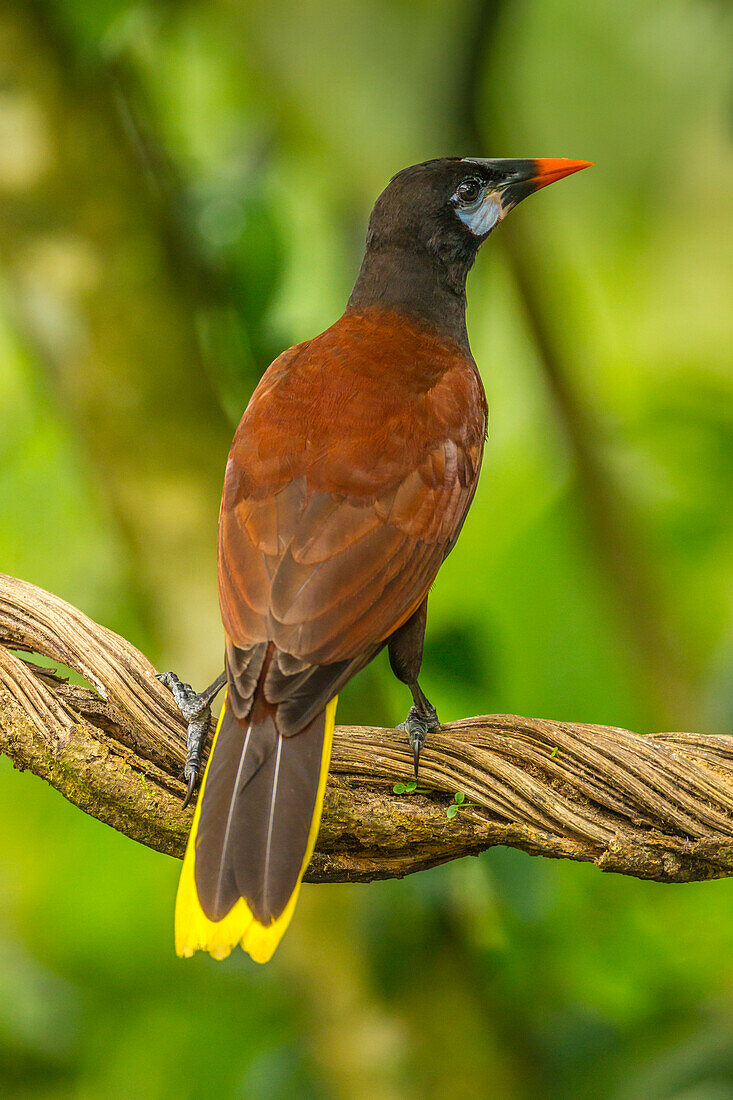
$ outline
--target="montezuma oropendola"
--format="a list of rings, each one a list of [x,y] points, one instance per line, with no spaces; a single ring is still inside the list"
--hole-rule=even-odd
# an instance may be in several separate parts
[[[436,712],[419,687],[428,593],[443,560],[455,544],[476,489],[486,433],[487,401],[469,345],[465,321],[466,279],[481,244],[512,207],[540,187],[589,165],[585,161],[445,158],[414,165],[395,176],[376,202],[370,221],[363,263],[343,316],[325,332],[284,352],[265,372],[237,428],[227,465],[219,526],[219,596],[226,637],[225,674],[200,696],[170,674],[164,675],[190,724],[186,773],[193,794],[211,699],[226,681],[227,694],[204,777],[182,871],[176,907],[176,950],[185,956],[200,948],[221,959],[238,943],[257,961],[269,960],[289,922],[318,831],[339,689],[386,645],[394,674],[410,688],[414,700],[405,724],[416,767],[427,731],[439,725]]]

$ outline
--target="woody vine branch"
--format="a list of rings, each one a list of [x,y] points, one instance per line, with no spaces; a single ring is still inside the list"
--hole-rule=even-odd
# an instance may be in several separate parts
[[[695,881],[733,875],[733,737],[684,733],[641,735],[617,728],[493,714],[450,724],[431,736],[422,758],[419,788],[411,790],[412,758],[401,732],[369,727],[337,727],[321,831],[306,879],[319,882],[362,881],[401,876],[504,843],[532,854],[593,863],[601,869],[663,882]],[[155,850],[181,857],[193,811],[182,811],[185,726],[168,690],[158,682],[154,666],[129,642],[96,623],[65,601],[27,582],[0,574],[0,749],[17,768],[31,770],[84,811]],[[33,659],[38,654],[75,670],[89,686],[75,686]]]

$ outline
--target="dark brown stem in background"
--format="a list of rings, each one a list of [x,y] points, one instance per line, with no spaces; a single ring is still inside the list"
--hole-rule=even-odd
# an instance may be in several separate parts
[[[403,736],[397,731],[358,727],[337,727],[321,832],[307,878],[312,881],[361,881],[400,876],[503,843],[533,854],[591,862],[603,869],[662,882],[685,882],[733,875],[733,738],[676,733],[643,737],[621,729],[496,715],[450,724],[432,736],[421,759],[421,794],[394,794],[393,783],[411,779],[412,759]],[[92,621],[64,601],[28,583],[0,574],[0,747],[17,767],[31,770],[88,813],[158,851],[181,857],[193,811],[182,810],[185,728],[168,691],[156,680],[154,667],[130,643]],[[74,686],[12,651],[39,653],[73,669],[94,687]],[[450,819],[445,812],[457,791],[469,802]]]
[[[669,630],[665,628],[661,594],[643,545],[643,538],[630,501],[626,500],[602,458],[603,421],[588,408],[572,379],[574,346],[561,347],[558,333],[541,286],[543,269],[536,241],[520,217],[511,217],[495,241],[504,252],[558,422],[571,454],[584,515],[586,536],[594,557],[603,571],[631,652],[638,658],[632,666],[637,671],[641,692],[650,705],[650,712],[674,721],[697,712],[695,685]],[[496,55],[505,14],[513,9],[504,0],[476,0],[465,38],[464,64],[457,68],[459,87],[453,101],[456,106],[455,129],[459,141],[457,151],[471,155],[515,156],[495,112],[488,119],[479,113],[482,79],[492,71],[491,58]]]
[[[504,248],[561,427],[573,457],[579,493],[584,505],[586,531],[594,556],[604,571],[618,607],[629,644],[638,656],[637,666],[643,677],[643,686],[657,714],[672,715],[689,714],[693,708],[693,689],[688,673],[662,625],[664,618],[659,590],[643,546],[631,503],[626,500],[601,459],[599,451],[604,436],[600,418],[594,417],[573,387],[567,368],[563,366],[557,347],[557,340],[548,321],[533,268],[533,250],[524,233],[515,225],[505,227]]]
[[[25,119],[25,141],[11,142],[0,166],[0,265],[14,324],[52,382],[51,400],[94,472],[94,487],[114,535],[126,546],[132,562],[129,581],[139,608],[155,607],[155,617],[169,643],[196,661],[212,650],[205,640],[218,637],[214,571],[216,510],[231,432],[207,373],[194,326],[192,278],[182,279],[163,231],[162,203],[152,196],[139,164],[121,139],[109,83],[87,65],[75,65],[60,28],[63,21],[52,4],[12,0],[0,6],[0,125],[8,127],[17,116]],[[176,594],[184,589],[199,608],[202,628],[196,635],[188,629],[188,609]],[[171,574],[177,576],[177,590],[168,582]]]

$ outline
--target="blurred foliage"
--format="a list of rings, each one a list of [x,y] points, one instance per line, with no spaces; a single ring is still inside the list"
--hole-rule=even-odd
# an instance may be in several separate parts
[[[627,726],[729,731],[733,714],[731,262],[731,9],[720,1],[528,0],[518,3],[248,0],[4,0],[0,7],[0,568],[56,591],[195,683],[209,682],[222,659],[214,579],[216,508],[231,431],[260,373],[279,350],[324,328],[340,314],[358,266],[368,209],[389,177],[406,164],[442,154],[588,157],[597,167],[527,202],[486,246],[469,281],[469,332],[490,400],[491,428],[481,485],[467,525],[432,594],[424,685],[444,718],[495,710]],[[295,923],[272,965],[260,970],[239,954],[222,964],[173,957],[171,923],[178,866],[94,822],[0,761],[0,1089],[5,1097],[446,1097],[720,1100],[733,1096],[733,882],[661,887],[501,850],[396,883],[304,889]],[[381,657],[343,693],[342,720],[395,723],[408,702]]]

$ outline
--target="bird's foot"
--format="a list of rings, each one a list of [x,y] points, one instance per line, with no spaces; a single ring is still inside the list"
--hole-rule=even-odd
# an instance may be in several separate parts
[[[418,774],[420,753],[428,733],[440,728],[440,724],[435,707],[426,701],[425,707],[419,709],[414,704],[409,710],[406,720],[396,728],[407,731],[409,745],[413,752],[415,776],[417,780]]]
[[[187,723],[187,750],[184,768],[184,777],[187,782],[187,789],[182,808],[186,808],[191,801],[198,784],[202,752],[211,722],[211,702],[227,680],[224,673],[202,693],[196,693],[190,685],[182,682],[172,671],[156,675],[158,679],[171,689],[174,699]]]

